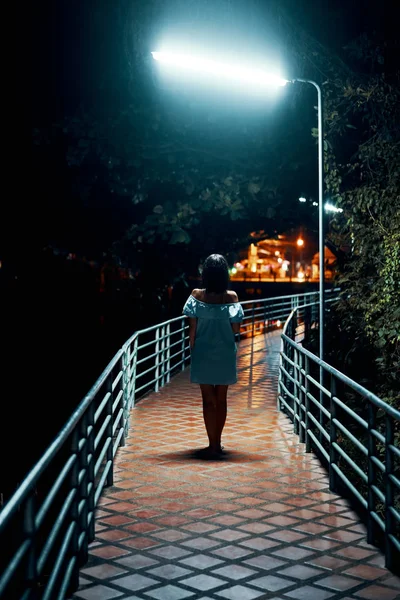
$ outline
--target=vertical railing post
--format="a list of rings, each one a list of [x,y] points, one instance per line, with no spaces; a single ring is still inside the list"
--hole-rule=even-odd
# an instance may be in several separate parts
[[[181,342],[181,357],[182,363],[181,368],[182,372],[185,369],[186,357],[186,317],[182,317],[181,324],[181,329],[182,329],[181,333],[182,337]]]
[[[127,350],[126,347],[123,347],[121,356],[120,361],[120,369],[122,372],[121,383],[120,383],[122,392],[117,415],[121,409],[122,411],[122,422],[120,426],[122,429],[122,435],[120,439],[119,446],[125,446],[125,437],[128,432],[128,414],[127,383],[127,365],[126,354]]]
[[[171,335],[170,324],[169,321],[166,327],[166,383],[170,383],[170,372],[171,368],[170,363],[170,357]]]
[[[182,371],[184,371],[186,367],[186,317],[182,317],[181,325],[182,331],[181,354],[182,356],[181,361],[182,359]]]
[[[293,340],[295,336],[295,314],[294,312],[292,318],[289,323],[288,333],[288,337]],[[287,346],[287,354],[290,361],[294,362],[295,358],[294,351],[295,353],[294,347],[288,343]],[[289,377],[287,377],[286,384],[287,389],[294,395],[295,393],[295,386]],[[294,376],[295,372],[294,368],[288,361],[287,369],[288,373]],[[295,408],[295,401],[293,401],[293,411]]]
[[[88,543],[92,542],[95,537],[95,517],[94,519],[95,511],[95,454],[94,443],[95,439],[94,418],[94,404],[92,403],[88,406],[87,416],[88,414],[87,423],[88,460],[88,476],[87,480],[88,506]]]
[[[155,392],[159,391],[160,363],[160,329],[158,328],[156,329],[155,344]]]
[[[324,394],[321,388],[319,391],[319,422],[320,426],[319,431],[319,441],[322,445],[323,443],[325,438],[322,432],[322,429],[324,425],[324,414],[321,407],[325,408],[324,395]],[[321,387],[323,384],[323,371],[321,367],[320,366],[319,372],[320,374],[319,381]]]
[[[37,563],[36,535],[35,518],[35,491],[32,490],[23,507],[23,535],[24,539],[29,539],[30,543],[28,553],[27,551],[26,572],[25,576],[26,582],[26,589],[35,588],[38,582]]]
[[[367,542],[372,545],[376,540],[376,524],[374,518],[372,516],[376,509],[376,497],[372,487],[376,485],[376,466],[373,459],[376,455],[377,446],[374,432],[376,428],[376,414],[377,410],[375,405],[371,402],[369,402],[368,407],[368,494],[367,535]]]
[[[305,438],[305,424],[304,426],[305,421],[303,421],[303,416],[305,412],[304,383],[305,383],[304,378],[304,356],[300,351],[299,356],[299,410],[299,414],[300,418],[299,425],[299,442],[304,444]]]
[[[304,310],[304,338],[306,342],[309,340],[310,335],[311,323],[310,306],[306,306]]]
[[[298,321],[299,323],[298,314],[298,309],[295,309],[292,320],[293,322],[293,331],[292,338],[294,342],[296,342],[296,338],[298,327]]]
[[[106,383],[106,392],[108,395],[108,397],[105,408],[105,412],[107,420],[107,425],[105,431],[107,442],[108,444],[106,454],[107,464],[110,460],[111,464],[108,470],[106,481],[106,486],[113,486],[113,407],[113,395],[112,384],[113,372],[112,370],[108,377]]]
[[[320,405],[319,412],[319,422],[321,426],[319,430],[319,442],[323,445],[324,437],[321,430],[324,424],[324,414],[321,407],[325,408],[325,400],[324,393],[322,389],[324,385],[324,370],[321,364],[319,367],[319,383],[320,387],[319,392],[319,401]],[[319,318],[318,321],[318,330],[320,326]]]
[[[317,316],[318,312],[317,309],[317,305],[314,298],[314,302],[312,303],[311,312],[312,310],[311,319],[313,325],[316,326],[317,320]]]
[[[294,429],[294,433],[298,435],[299,433],[299,410],[298,387],[298,350],[294,347],[294,370],[293,375],[294,379],[293,390],[294,399],[293,406],[294,413],[293,417],[294,423],[293,422]]]
[[[265,333],[268,326],[267,325],[267,303],[265,299],[264,298],[263,305],[263,332]]]
[[[394,508],[394,488],[392,478],[394,475],[394,466],[393,453],[390,447],[394,446],[394,422],[391,416],[386,413],[385,422],[386,427],[385,444],[385,565],[388,569],[393,570],[395,566],[394,562],[394,546],[390,536],[395,536],[396,523],[392,511]]]
[[[285,381],[285,377],[284,375],[283,368],[285,353],[285,341],[281,335],[280,342],[279,367],[278,384],[277,406],[277,410],[280,411],[282,410],[282,406],[280,400],[280,396],[284,397],[284,392],[283,385]]]
[[[310,411],[309,386],[309,381],[308,377],[310,368],[309,361],[309,357],[305,355],[305,447],[306,453],[311,452],[311,446],[309,433],[310,423],[309,415]]]
[[[160,347],[160,357],[161,379],[161,386],[159,387],[164,387],[165,383],[165,347],[166,343],[165,332],[165,326],[162,326],[161,330]]]
[[[337,442],[337,429],[335,421],[337,416],[337,406],[335,400],[337,392],[336,379],[332,373],[331,377],[330,396],[330,429],[329,433],[330,437],[329,450],[329,487],[331,491],[336,492],[337,490],[337,475],[334,469],[334,466],[337,461],[337,452],[334,446]]]
[[[129,376],[130,394],[129,409],[135,405],[136,393],[136,373],[138,357],[138,341],[139,337],[137,336],[133,342],[133,349],[132,354],[129,355],[129,359],[130,367],[128,372]]]
[[[255,319],[255,303],[253,300],[252,307],[252,338],[254,337]]]
[[[80,549],[78,562],[81,567],[88,561],[88,506],[89,502],[88,491],[89,487],[88,466],[88,454],[89,450],[88,435],[88,411],[83,416],[79,426],[80,439],[84,440],[79,454],[79,471],[83,474],[79,488],[80,493],[79,494],[81,501],[81,508],[78,517],[78,526],[79,532],[82,536],[82,541]]]
[[[79,586],[79,509],[81,498],[80,494],[79,477],[80,466],[79,455],[79,437],[78,435],[79,429],[75,428],[72,433],[71,438],[71,456],[75,455],[75,461],[72,467],[69,479],[70,490],[75,490],[75,496],[72,502],[70,510],[70,518],[73,528],[69,551],[70,557],[76,557],[76,559],[71,575],[69,583],[69,589],[75,591]]]

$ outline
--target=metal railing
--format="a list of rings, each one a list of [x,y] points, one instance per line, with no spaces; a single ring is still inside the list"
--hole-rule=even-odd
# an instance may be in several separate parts
[[[366,521],[368,542],[384,549],[386,567],[393,571],[400,565],[400,438],[400,412],[354,381],[303,347],[302,342],[309,340],[313,330],[317,327],[318,313],[314,304],[293,309],[282,331],[278,392],[278,409],[283,410],[293,421],[294,431],[305,446],[306,452],[314,451],[326,465],[329,471],[329,485],[331,490],[342,494],[355,501]]]
[[[94,513],[104,488],[113,484],[113,472],[114,458],[119,446],[125,444],[125,436],[129,427],[129,413],[137,400],[153,390],[157,391],[169,382],[173,374],[182,370],[189,364],[190,356],[187,318],[182,316],[136,332],[122,347],[108,365],[50,446],[0,512],[0,543],[2,567],[0,571],[0,598],[61,600],[71,594],[78,586],[79,569],[88,559],[88,545],[94,538]],[[310,293],[247,301],[243,302],[245,317],[239,334],[243,337],[252,336],[280,326],[294,308],[317,300],[318,293]]]

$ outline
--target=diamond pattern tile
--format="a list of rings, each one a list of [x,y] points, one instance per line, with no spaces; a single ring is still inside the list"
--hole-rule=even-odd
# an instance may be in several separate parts
[[[242,585],[236,585],[221,592],[217,592],[216,595],[222,598],[226,598],[229,600],[254,600],[254,598],[261,598],[261,596],[264,596],[263,592],[256,592],[256,590],[245,587]]]
[[[188,586],[197,590],[203,591],[210,590],[220,587],[224,584],[223,580],[215,577],[203,574],[202,574],[182,580],[182,583]]]
[[[382,554],[366,542],[364,528],[346,501],[330,492],[327,475],[314,455],[305,453],[287,417],[276,410],[277,377],[279,361],[279,331],[269,335],[240,341],[238,354],[239,382],[228,391],[228,415],[223,441],[226,453],[220,460],[206,461],[194,457],[194,450],[207,444],[198,387],[190,384],[188,370],[178,375],[165,387],[141,400],[131,412],[131,428],[124,447],[117,452],[114,476],[115,485],[106,489],[96,512],[96,538],[89,548],[89,561],[81,571],[80,585],[72,600],[105,600],[116,598],[123,600],[254,600],[394,600],[400,595],[398,579],[385,569]]]
[[[253,600],[262,596],[264,596],[263,592],[258,591],[240,585],[236,585],[221,592],[217,592],[216,595],[222,598],[229,600]]]

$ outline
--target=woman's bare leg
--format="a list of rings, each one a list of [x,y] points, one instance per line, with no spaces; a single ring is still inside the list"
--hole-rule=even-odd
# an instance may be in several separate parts
[[[200,384],[203,402],[203,417],[209,441],[209,448],[213,451],[217,451],[219,447],[218,443],[217,420],[216,411],[217,401],[216,397],[215,386],[207,384]]]
[[[227,397],[228,385],[215,385],[216,401],[216,436],[218,448],[220,451],[221,447],[221,438],[223,429],[226,421],[227,411]]]

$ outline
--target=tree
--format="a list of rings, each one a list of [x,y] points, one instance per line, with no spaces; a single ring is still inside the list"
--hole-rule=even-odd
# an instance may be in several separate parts
[[[390,59],[391,49],[383,31],[379,29],[379,6],[371,3],[371,27],[336,51],[323,43],[292,21],[286,9],[282,7],[280,20],[296,71],[321,83],[323,90],[324,116],[325,194],[344,211],[330,220],[328,236],[330,242],[341,250],[338,281],[342,291],[335,322],[327,325],[328,340],[331,344],[329,360],[346,373],[398,406],[400,401],[400,139],[400,72]],[[313,128],[312,135],[317,138],[318,130]]]
[[[327,162],[326,175],[327,190],[344,212],[334,223],[330,237],[338,244],[348,248],[348,259],[337,281],[342,289],[340,306],[341,328],[348,333],[348,341],[353,340],[347,351],[347,361],[356,351],[363,339],[367,342],[377,363],[376,390],[389,399],[400,399],[400,133],[398,125],[400,121],[400,94],[398,74],[391,78],[384,72],[379,73],[378,65],[383,65],[382,48],[363,37],[348,47],[356,57],[367,62],[373,75],[355,74],[350,78],[333,82],[325,87],[326,107]]]

